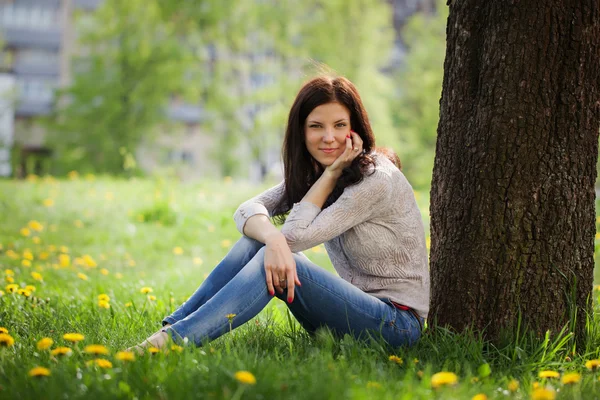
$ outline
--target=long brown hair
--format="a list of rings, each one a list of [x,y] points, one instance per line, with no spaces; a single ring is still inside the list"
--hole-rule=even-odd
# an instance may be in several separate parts
[[[323,209],[337,200],[345,188],[360,182],[371,166],[375,166],[375,160],[371,152],[375,149],[375,138],[370,125],[367,114],[356,87],[347,78],[324,75],[311,79],[302,86],[290,110],[282,151],[282,157],[284,165],[285,193],[275,208],[274,215],[277,222],[281,223],[285,222],[285,214],[292,208],[293,204],[300,201],[324,171],[323,167],[310,154],[305,143],[305,123],[306,119],[313,109],[323,104],[334,102],[344,105],[350,111],[350,123],[352,130],[362,138],[364,152],[355,158],[350,166],[343,171],[333,191],[325,203]],[[376,149],[388,157],[400,168],[400,162],[398,157],[391,149]]]

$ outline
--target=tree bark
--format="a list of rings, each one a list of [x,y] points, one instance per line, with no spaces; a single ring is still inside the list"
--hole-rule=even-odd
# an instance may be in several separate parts
[[[447,30],[447,47],[431,196],[431,265],[432,295],[430,316],[435,323],[461,331],[471,326],[493,340],[514,329],[520,317],[522,324],[540,335],[549,330],[555,334],[568,323],[578,336],[584,334],[587,313],[591,311],[594,259],[596,168],[600,119],[600,7],[598,0],[523,0],[501,1],[453,0],[450,6]]]

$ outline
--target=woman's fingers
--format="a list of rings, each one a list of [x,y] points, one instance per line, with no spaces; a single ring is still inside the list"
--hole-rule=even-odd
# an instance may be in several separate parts
[[[273,278],[271,270],[267,268],[265,268],[266,278],[266,282],[269,294],[272,296],[273,296],[275,292],[273,282]]]
[[[295,275],[291,270],[287,277],[287,302],[291,304],[294,298],[295,280],[294,275]]]

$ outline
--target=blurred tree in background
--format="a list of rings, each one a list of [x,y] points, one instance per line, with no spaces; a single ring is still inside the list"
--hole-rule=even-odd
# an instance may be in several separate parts
[[[55,111],[47,121],[53,135],[51,141],[60,155],[63,167],[67,170],[74,168],[117,174],[134,167],[135,162],[132,155],[143,137],[151,134],[156,125],[166,120],[164,110],[172,93],[184,92],[191,87],[186,85],[184,74],[189,68],[193,59],[185,50],[177,36],[172,22],[164,19],[157,0],[108,0],[91,16],[86,16],[80,23],[79,42],[82,54],[76,57],[74,65],[75,75],[73,85],[58,94]]]

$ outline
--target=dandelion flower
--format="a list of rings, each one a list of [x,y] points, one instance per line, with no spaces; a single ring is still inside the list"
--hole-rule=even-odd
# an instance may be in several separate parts
[[[450,385],[455,385],[458,383],[458,379],[457,375],[451,372],[440,372],[433,375],[431,379],[431,384],[433,388],[437,388],[441,386]]]
[[[23,255],[22,255],[24,259],[30,260],[30,261],[34,259],[33,253],[29,249],[25,249],[23,252]]]
[[[126,307],[131,307],[132,305],[132,303],[130,302],[128,302],[123,305]]]
[[[156,300],[156,296],[152,295],[148,295],[147,297],[149,301],[154,301]]]
[[[558,372],[550,370],[543,370],[545,371],[540,371],[538,375],[540,379],[541,378],[549,378],[556,379],[560,377],[560,375]]]
[[[403,363],[403,359],[395,355],[390,355],[389,357],[389,361],[391,361],[399,365],[402,365]]]
[[[508,384],[508,390],[511,392],[516,392],[519,388],[520,385],[518,381],[514,379],[512,379]]]
[[[244,384],[252,385],[256,384],[256,379],[254,375],[251,372],[247,371],[239,371],[234,374],[235,379],[241,383]]]
[[[2,295],[3,297],[5,293],[4,292],[4,291],[0,290],[0,298]]]
[[[537,388],[532,392],[531,399],[534,400],[554,400],[556,397],[556,392],[552,390],[544,388]]]
[[[8,334],[6,333],[0,333],[0,347],[10,347],[14,345],[14,338]]]
[[[56,356],[69,356],[72,354],[72,350],[68,347],[57,347],[51,351],[51,355]]]
[[[6,276],[14,276],[14,271],[10,269],[5,269],[4,272]]]
[[[95,365],[101,368],[108,369],[113,367],[112,363],[108,360],[100,358],[96,358],[98,359],[91,360],[85,363],[89,366],[96,364]]]
[[[43,276],[39,273],[34,271],[32,272],[31,273],[31,277],[35,280],[39,281],[43,281]]]
[[[31,292],[23,288],[22,288],[18,290],[18,294],[26,297],[30,297],[31,296]]]
[[[35,292],[36,291],[36,287],[32,285],[27,285],[25,288],[25,290],[27,290],[31,292]]]
[[[116,353],[115,358],[120,361],[135,361],[135,356],[133,352],[127,351],[120,351]]]
[[[472,397],[472,400],[486,400],[488,399],[487,395],[483,394],[484,393],[480,393]]]
[[[35,244],[39,244],[41,243],[41,239],[37,236],[36,236],[32,238],[32,242]]]
[[[22,228],[20,231],[20,232],[22,236],[26,236],[26,237],[30,235],[30,230],[27,228]]]
[[[7,256],[12,259],[16,259],[20,257],[19,256],[14,250],[10,249],[5,252],[6,256]]]
[[[80,272],[77,274],[78,278],[79,278],[86,281],[89,279],[88,276]]]
[[[42,367],[35,367],[28,372],[28,375],[32,377],[46,377],[51,375],[50,370],[46,368]]]
[[[64,268],[69,267],[71,263],[70,256],[67,254],[60,254],[58,258],[59,260],[59,265]]]
[[[122,273],[118,273],[118,271],[115,275],[116,280],[117,279],[121,279],[123,278],[123,274]]]
[[[5,279],[7,283],[14,283],[14,278],[11,276],[6,276]]]
[[[59,250],[61,253],[65,253],[65,254],[70,252],[70,251],[68,247],[63,245],[64,246],[60,246]]]
[[[198,257],[194,257],[193,259],[193,263],[196,265],[202,265],[203,263],[203,262],[202,258]]]
[[[171,347],[171,349],[172,351],[181,352],[183,351],[183,347],[173,344]]]
[[[44,206],[49,208],[54,206],[54,201],[52,198],[48,198],[42,201]]]
[[[109,354],[109,350],[104,346],[103,345],[91,344],[93,345],[88,345],[84,348],[84,352],[89,354],[100,355],[104,355]]]
[[[160,352],[160,349],[152,346],[150,346],[149,348],[148,346],[148,350],[151,354],[155,354]]]
[[[79,173],[77,171],[73,170],[74,171],[71,171],[67,174],[69,178],[69,179],[74,180],[78,178],[79,177]]]
[[[107,301],[100,300],[99,302],[98,300],[98,305],[100,308],[109,309],[110,309],[110,303]]]
[[[20,287],[16,284],[13,283],[6,286],[5,289],[8,293],[15,293],[19,288]]]
[[[30,222],[29,220],[28,226],[30,229],[35,231],[40,232],[44,229],[42,224],[35,220],[31,220]]]
[[[377,389],[381,389],[382,386],[381,385],[379,382],[372,381],[368,381],[366,387],[368,388]]]
[[[102,268],[100,271],[101,274],[105,276],[109,275],[109,271],[105,268]]]
[[[97,267],[97,263],[96,262],[91,256],[86,254],[87,255],[82,256],[84,265],[90,268],[94,268]]]
[[[594,371],[600,367],[600,360],[598,359],[594,359],[586,361],[585,366],[588,369]]]
[[[27,260],[28,259],[23,259],[21,262],[22,266],[26,267],[30,267],[32,265],[31,261]]]
[[[564,374],[561,380],[563,384],[567,385],[568,384],[575,384],[581,381],[581,376],[579,373],[575,372]]]
[[[226,317],[229,321],[230,323],[236,316],[236,314],[230,313],[231,314],[227,314]]]
[[[230,247],[231,243],[231,241],[227,239],[221,241],[221,246],[222,248],[226,248]]]
[[[0,333],[3,334],[8,334],[8,329],[4,327],[0,327]]]
[[[84,335],[77,333],[67,333],[63,335],[63,339],[67,340],[68,341],[76,343],[85,339]]]
[[[98,301],[108,301],[106,302],[110,301],[110,297],[106,294],[102,294],[98,295]]]
[[[142,287],[140,290],[141,293],[146,294],[153,292],[153,289],[150,287]]]
[[[38,341],[37,344],[37,349],[40,350],[45,350],[51,347],[54,342],[51,338],[45,337]]]
[[[178,246],[173,249],[173,253],[176,255],[180,255],[183,254],[183,249],[180,247]]]

